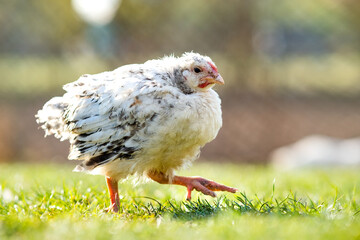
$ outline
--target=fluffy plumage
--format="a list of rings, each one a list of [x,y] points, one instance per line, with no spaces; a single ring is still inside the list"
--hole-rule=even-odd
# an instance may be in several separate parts
[[[36,116],[37,122],[41,124],[47,135],[53,135],[61,140],[69,140],[71,145],[69,160],[83,160],[74,170],[104,175],[116,181],[133,174],[146,174],[150,172],[157,172],[163,174],[171,181],[174,171],[196,159],[200,152],[200,148],[215,138],[222,124],[220,102],[218,94],[210,88],[217,83],[224,84],[211,58],[194,53],[187,53],[179,57],[165,57],[161,59],[148,61],[143,64],[126,65],[112,71],[93,75],[83,75],[76,81],[64,86],[65,94],[61,97],[55,97],[48,101]]]

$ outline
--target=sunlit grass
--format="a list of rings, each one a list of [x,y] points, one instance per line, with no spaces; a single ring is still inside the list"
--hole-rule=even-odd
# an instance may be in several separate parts
[[[240,189],[238,194],[219,193],[215,199],[194,193],[192,202],[184,201],[185,189],[178,186],[161,185],[151,182],[134,185],[129,181],[120,184],[121,204],[120,214],[107,213],[104,209],[108,206],[108,198],[104,178],[100,176],[93,176],[71,172],[71,166],[47,165],[13,164],[15,165],[0,165],[0,239],[84,239],[148,239],[152,238],[179,239],[189,238],[216,239],[260,238],[265,239],[337,239],[352,239],[360,236],[360,195],[359,186],[360,180],[359,169],[304,170],[291,172],[276,171],[268,167],[245,166],[228,164],[199,164],[179,174],[186,175],[200,175]]]

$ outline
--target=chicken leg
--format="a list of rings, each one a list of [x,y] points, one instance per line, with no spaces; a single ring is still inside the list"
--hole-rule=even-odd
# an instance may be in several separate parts
[[[110,198],[110,206],[107,210],[107,211],[111,211],[116,213],[119,212],[120,205],[118,189],[118,181],[112,178],[108,177],[106,177],[106,181],[109,192]]]
[[[163,173],[154,171],[149,171],[147,174],[151,179],[161,184],[172,184],[184,186],[187,188],[187,200],[191,200],[191,193],[194,189],[201,192],[206,195],[213,196],[211,197],[216,197],[215,191],[225,191],[235,193],[237,189],[225,186],[216,182],[199,177],[193,177],[175,176],[171,179]]]

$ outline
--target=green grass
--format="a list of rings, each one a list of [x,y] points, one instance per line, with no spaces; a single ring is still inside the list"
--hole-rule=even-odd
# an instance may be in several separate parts
[[[119,185],[122,206],[120,214],[106,213],[104,209],[109,203],[104,178],[100,176],[93,176],[71,172],[71,168],[67,166],[18,164],[0,166],[0,167],[0,239],[175,239],[340,239],[360,239],[360,180],[359,169],[304,170],[289,172],[276,171],[271,168],[225,164],[198,164],[186,171],[179,173],[185,175],[199,175],[237,188],[241,191],[236,194],[220,194],[214,199],[194,192],[192,202],[185,201],[185,188],[177,186],[161,185],[151,182],[133,185],[130,180]]]

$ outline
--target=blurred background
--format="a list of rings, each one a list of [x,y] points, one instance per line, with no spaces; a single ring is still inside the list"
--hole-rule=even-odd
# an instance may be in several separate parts
[[[84,73],[96,73],[113,69],[124,64],[139,63],[173,53],[179,55],[186,51],[193,51],[210,56],[217,65],[226,82],[225,86],[217,89],[223,101],[223,114],[224,124],[216,140],[206,146],[200,158],[210,161],[228,161],[246,163],[268,163],[273,156],[272,152],[279,147],[290,144],[310,135],[319,134],[337,139],[356,138],[360,133],[360,0],[234,0],[227,1],[213,0],[166,0],[51,0],[0,0],[0,161],[22,161],[67,162],[68,143],[59,141],[53,137],[43,138],[44,133],[36,124],[34,115],[51,96],[63,94],[62,85],[75,80]],[[360,152],[360,143],[354,146]]]

